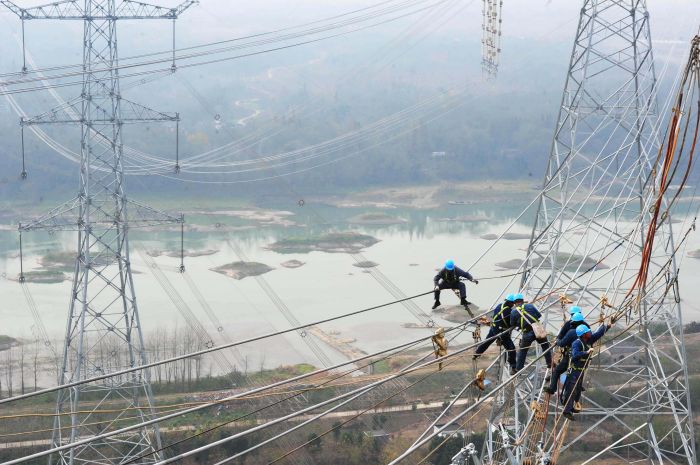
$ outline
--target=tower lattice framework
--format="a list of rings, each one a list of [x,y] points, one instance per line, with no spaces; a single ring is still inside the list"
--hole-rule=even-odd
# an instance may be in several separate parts
[[[1,0],[2,4],[13,12],[24,22],[43,19],[83,21],[83,55],[82,90],[79,96],[41,115],[20,120],[22,127],[38,124],[78,125],[80,129],[80,162],[78,195],[36,220],[20,225],[20,233],[34,230],[77,231],[78,242],[59,384],[72,383],[147,363],[129,253],[128,231],[132,228],[182,222],[182,217],[171,216],[126,198],[123,184],[122,129],[128,124],[178,121],[178,115],[162,113],[128,100],[121,95],[117,46],[117,23],[124,20],[163,19],[175,21],[180,14],[195,2],[189,0],[173,8],[125,0],[66,0],[29,8],[21,8],[12,2]],[[153,400],[147,373],[139,371],[61,390],[57,398],[52,447],[63,446],[125,425],[124,420],[139,422],[154,418]],[[50,457],[49,464],[120,464],[136,458],[139,465],[159,461],[160,437],[158,426],[154,424],[117,437],[106,438],[63,450]]]
[[[652,213],[656,161],[666,127],[659,117],[670,109],[659,106],[648,11],[644,0],[584,0],[527,257],[523,265],[522,289],[542,312],[552,342],[567,314],[566,298],[580,306],[594,329],[603,316],[622,303],[639,270],[643,242]],[[574,424],[560,416],[561,406],[553,394],[548,407],[542,390],[546,366],[541,358],[536,367],[520,373],[518,385],[492,413],[482,454],[483,464],[560,463],[568,452],[587,446],[587,458],[594,461],[606,459],[624,463],[695,463],[695,449],[675,252],[675,241],[668,199],[663,206],[669,209],[657,231],[647,285],[638,308],[628,313],[603,340],[596,358],[587,371],[582,411]],[[542,352],[533,343],[530,358]]]
[[[500,60],[502,27],[502,14],[503,0],[483,0],[482,11],[482,72],[484,77],[488,80],[494,79],[497,75]]]

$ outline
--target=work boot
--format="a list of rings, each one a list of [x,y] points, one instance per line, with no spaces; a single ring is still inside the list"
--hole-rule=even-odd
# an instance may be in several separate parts
[[[441,304],[439,300],[436,300],[433,305],[432,308],[433,310],[440,306]]]
[[[571,421],[576,421],[572,412],[564,412],[563,415],[566,418]]]
[[[474,354],[472,357],[472,358],[475,362],[479,357],[480,359],[481,354]]]
[[[517,374],[517,370],[515,366],[511,366],[510,369],[510,375],[513,376],[516,374]]]

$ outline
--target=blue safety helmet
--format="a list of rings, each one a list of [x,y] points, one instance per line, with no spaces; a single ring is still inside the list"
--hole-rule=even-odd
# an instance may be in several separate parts
[[[577,337],[581,337],[585,334],[590,332],[591,331],[589,327],[585,325],[579,325],[576,329],[576,333]]]
[[[583,322],[584,320],[584,316],[579,312],[575,313],[574,313],[571,318],[571,321],[576,322]]]
[[[574,315],[576,313],[582,313],[581,308],[578,306],[573,306],[569,308],[570,315]]]
[[[514,302],[515,300],[515,296],[514,294],[510,294],[504,299],[509,302]]]
[[[519,300],[524,301],[524,297],[523,294],[519,293],[518,293],[514,295],[514,301],[518,301]]]
[[[453,260],[452,259],[448,259],[445,263],[445,268],[448,270],[454,270],[455,266],[455,264]]]

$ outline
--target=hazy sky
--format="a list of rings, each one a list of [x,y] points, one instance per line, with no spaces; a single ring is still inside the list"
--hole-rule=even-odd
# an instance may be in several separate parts
[[[236,2],[229,0],[201,0],[200,4],[193,7],[182,16],[178,23],[178,45],[182,46],[231,38],[249,33],[266,31],[312,21],[378,3],[378,0],[265,0],[254,2]],[[503,47],[507,48],[510,39],[526,39],[571,42],[582,0],[504,0],[503,13]],[[49,21],[27,23],[27,44],[44,65],[79,59],[81,25]],[[659,54],[667,47],[666,41],[689,40],[700,24],[700,0],[650,0],[648,4],[652,18],[653,38],[659,42]],[[170,26],[166,20],[120,24],[121,40],[136,33],[141,39],[137,45],[144,50],[162,50],[170,47]],[[456,0],[466,7],[441,29],[479,43],[481,34],[481,0]],[[5,9],[0,9],[0,65],[0,71],[11,71],[19,56],[15,40],[7,40],[14,33],[19,33],[19,21]],[[410,18],[403,22],[381,26],[384,31],[396,30],[409,22]],[[16,0],[20,6],[41,5],[42,0],[25,1]],[[167,6],[177,5],[178,0],[159,2]],[[352,35],[337,40],[352,40]],[[127,54],[136,51],[128,49]]]

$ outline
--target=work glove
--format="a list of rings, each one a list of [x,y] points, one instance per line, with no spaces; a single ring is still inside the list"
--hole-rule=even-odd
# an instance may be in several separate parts
[[[473,283],[477,285],[479,284],[479,281],[477,280],[473,280]]]
[[[594,349],[593,348],[589,348],[587,352],[588,354],[592,354],[594,351]]]
[[[437,285],[435,285],[434,290],[436,291],[440,290],[439,286]]]

